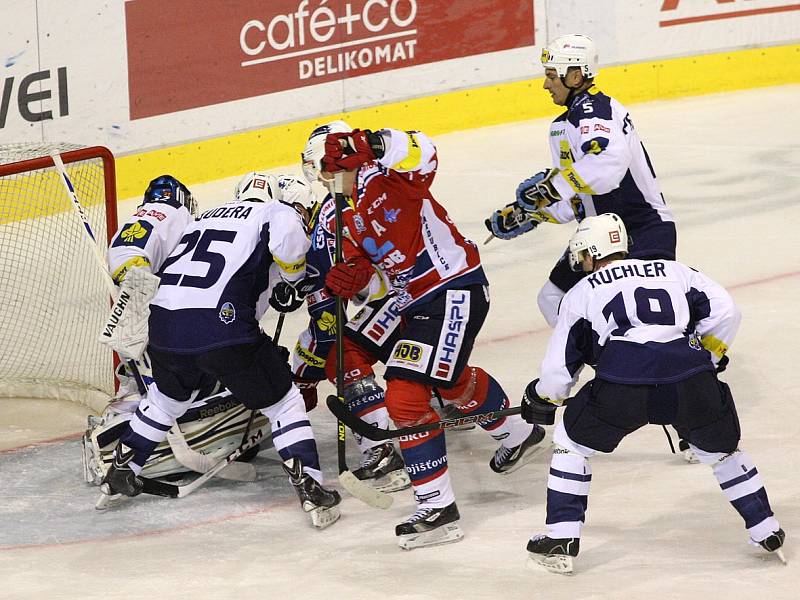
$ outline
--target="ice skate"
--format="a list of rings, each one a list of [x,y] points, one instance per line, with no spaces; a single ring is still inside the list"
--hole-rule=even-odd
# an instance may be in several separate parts
[[[341,501],[338,491],[325,489],[315,480],[303,471],[301,461],[295,457],[283,462],[283,467],[298,495],[303,510],[310,514],[313,526],[319,529],[323,529],[335,523],[340,518],[340,512],[337,506]]]
[[[782,546],[784,545],[785,537],[785,533],[783,529],[779,529],[760,542],[753,542],[768,552],[776,555],[781,562],[786,566],[787,562],[782,550]]]
[[[375,490],[385,492],[392,492],[402,490],[410,487],[410,480],[405,468],[402,458],[390,442],[371,448],[365,452],[361,466],[353,471],[353,475],[360,480],[369,482]]]
[[[104,510],[114,507],[123,501],[124,497],[133,497],[138,495],[143,491],[144,483],[133,472],[128,466],[134,455],[134,450],[120,443],[115,450],[112,464],[102,481],[100,488],[101,494],[95,506],[96,510]]]
[[[550,572],[561,574],[571,574],[573,570],[573,558],[579,554],[579,538],[552,539],[544,535],[537,535],[528,542],[527,547],[529,555],[526,567],[536,570],[543,569]]]
[[[409,518],[396,526],[395,532],[399,539],[398,543],[401,548],[407,550],[423,547],[440,545],[458,541],[463,538],[463,533],[457,522],[460,518],[456,503],[454,502],[444,508],[421,507]]]
[[[518,469],[528,462],[534,457],[536,453],[534,449],[541,443],[545,436],[545,431],[540,425],[534,425],[530,434],[520,445],[508,448],[504,445],[501,445],[489,463],[490,468],[497,473],[508,474]]]
[[[679,449],[681,453],[684,460],[689,464],[698,464],[699,460],[697,456],[686,441],[680,438],[679,443]]]

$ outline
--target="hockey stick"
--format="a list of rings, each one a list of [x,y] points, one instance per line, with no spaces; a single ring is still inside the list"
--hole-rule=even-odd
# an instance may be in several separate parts
[[[60,179],[71,201],[71,206],[83,225],[85,235],[82,237],[90,247],[99,271],[113,303],[118,301],[117,294],[117,288],[108,270],[108,266],[103,252],[90,224],[85,210],[66,171],[64,164],[59,154],[54,153],[50,155]],[[177,453],[172,443],[171,445],[177,461],[191,469],[196,470],[185,463],[189,462],[197,466],[203,465],[209,458],[191,449],[186,442],[181,433],[180,440],[175,444],[180,446]],[[145,395],[146,387],[135,360],[125,360],[137,384],[141,397]],[[237,468],[232,466],[232,471],[236,472]],[[178,453],[182,455],[183,459],[179,458]],[[256,475],[253,471],[253,480]],[[253,465],[246,465],[247,468]]]
[[[191,449],[176,422],[167,435],[167,439],[177,461],[186,468],[199,473],[207,473],[215,464],[210,456]],[[232,462],[227,467],[217,473],[219,477],[227,479],[242,481],[254,481],[256,477],[256,470],[252,464],[240,462]],[[246,443],[256,414],[256,410],[251,410],[241,441],[240,446]],[[273,342],[277,345],[282,329],[285,318],[285,313],[280,313],[273,338]],[[226,397],[232,395],[229,391],[225,391],[209,398]]]
[[[362,420],[354,415],[334,396],[329,396],[326,401],[329,410],[342,422],[358,434],[375,441],[387,440],[437,430],[446,430],[469,424],[479,424],[483,422],[521,413],[520,406],[488,412],[474,414],[452,419],[444,419],[434,423],[395,429],[383,429]]]
[[[190,483],[183,485],[175,485],[153,479],[142,477],[138,477],[144,482],[143,493],[147,494],[175,498],[181,498],[187,496],[204,485],[213,477],[229,466],[240,457],[248,450],[260,442],[262,437],[261,433],[257,432],[230,454],[225,458],[218,462],[206,472],[198,477]]]
[[[337,424],[337,449],[339,480],[342,486],[353,496],[372,507],[383,509],[388,509],[392,504],[393,498],[358,479],[348,468],[345,453],[346,432],[343,420],[338,417]],[[345,412],[350,413],[346,407],[343,393],[344,385],[344,344],[343,331],[345,319],[343,301],[341,297],[336,296],[335,308],[336,338],[336,382],[337,396],[331,398]],[[343,263],[342,220],[342,214],[345,203],[343,189],[343,173],[339,172],[334,175],[335,217],[335,264]]]

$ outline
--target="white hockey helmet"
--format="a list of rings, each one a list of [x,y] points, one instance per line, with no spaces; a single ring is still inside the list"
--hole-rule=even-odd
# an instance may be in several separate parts
[[[313,130],[309,136],[304,150],[301,154],[302,166],[304,175],[309,183],[317,182],[321,169],[321,162],[325,152],[325,143],[327,135],[331,133],[343,133],[352,131],[352,128],[342,120],[337,120],[320,126]]]
[[[273,175],[257,171],[246,173],[237,184],[235,191],[235,201],[239,202],[244,201],[267,202],[281,199],[281,194],[278,179]]]
[[[541,61],[544,68],[551,68],[555,69],[559,77],[564,77],[567,73],[569,67],[580,67],[585,78],[594,78],[599,73],[597,51],[595,43],[590,37],[579,34],[568,34],[554,39],[546,47],[542,48]]]
[[[579,224],[578,228],[569,241],[569,259],[572,270],[578,272],[582,272],[582,261],[585,253],[596,259],[601,259],[616,253],[628,253],[628,238],[625,226],[621,218],[613,213],[606,213],[597,216],[587,217]]]
[[[316,203],[316,196],[310,184],[302,178],[291,175],[279,175],[277,179],[281,195],[280,200],[291,205],[297,203],[307,209],[309,209]]]

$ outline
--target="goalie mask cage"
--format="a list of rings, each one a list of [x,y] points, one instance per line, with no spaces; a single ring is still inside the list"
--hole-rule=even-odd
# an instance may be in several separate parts
[[[102,244],[113,236],[117,226],[114,157],[105,147],[83,147],[72,144],[15,144],[0,146],[0,397],[45,398],[67,399],[101,410],[114,394],[112,351],[96,341],[109,311],[109,295],[91,248],[86,242],[84,226],[73,210],[70,199],[49,154],[55,152],[60,155],[97,239]]]

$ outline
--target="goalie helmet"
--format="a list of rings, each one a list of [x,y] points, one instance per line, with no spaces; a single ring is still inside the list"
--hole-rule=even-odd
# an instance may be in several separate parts
[[[306,179],[309,183],[317,182],[321,169],[321,162],[325,152],[325,143],[327,135],[331,133],[343,133],[352,131],[352,128],[342,120],[337,120],[320,126],[313,130],[309,137],[304,150],[301,154],[303,172]]]
[[[621,218],[612,212],[585,218],[579,225],[569,242],[569,259],[572,270],[576,272],[583,272],[582,261],[586,253],[597,260],[619,252],[627,254],[628,246],[628,238],[625,226]]]
[[[244,201],[263,202],[267,203],[276,200],[280,200],[282,196],[277,178],[273,175],[261,172],[254,172],[246,173],[237,184],[235,191],[235,201],[240,202]]]
[[[165,203],[176,207],[185,206],[192,216],[197,216],[197,203],[193,196],[186,186],[171,175],[162,175],[152,180],[144,193],[142,205],[148,203]]]
[[[590,37],[579,34],[569,34],[553,39],[541,52],[541,63],[545,69],[554,68],[560,78],[566,76],[569,67],[580,67],[585,78],[594,78],[598,73],[598,57],[595,43]]]

